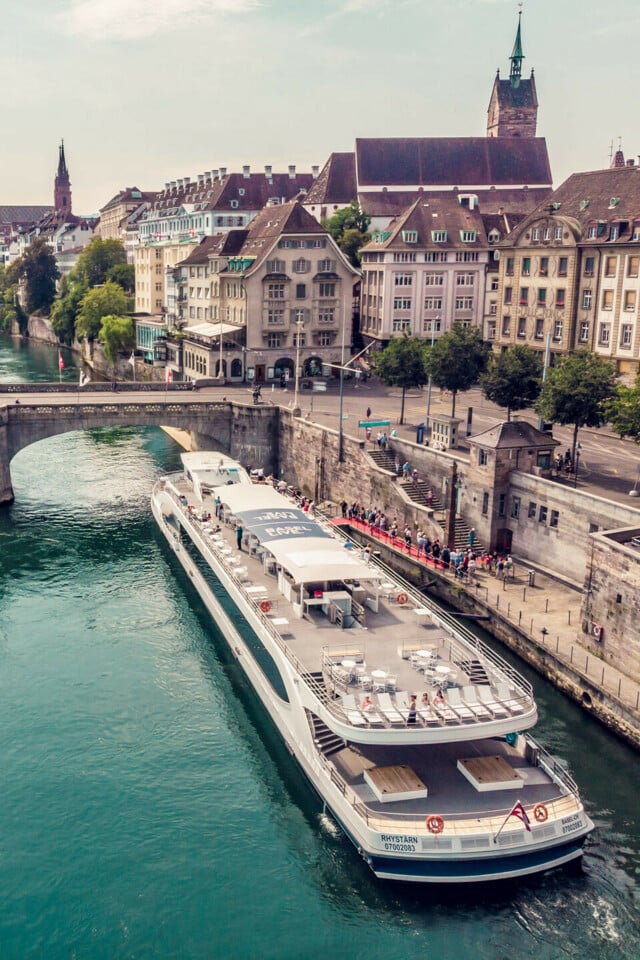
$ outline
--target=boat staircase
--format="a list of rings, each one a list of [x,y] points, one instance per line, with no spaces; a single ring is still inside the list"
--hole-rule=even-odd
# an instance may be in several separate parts
[[[314,741],[318,749],[323,756],[328,757],[346,747],[346,741],[329,728],[324,722],[313,713],[307,712],[308,717],[312,732]]]
[[[469,678],[469,682],[474,685],[490,685],[490,680],[481,662],[476,659],[468,659],[464,660],[455,660],[456,664],[460,669],[466,673]]]
[[[403,479],[398,481],[398,486],[409,500],[424,508],[433,510],[439,517],[435,520],[443,526],[445,506],[436,492],[436,486],[430,483],[428,479],[418,479],[416,483],[411,479]],[[396,476],[395,463],[395,455],[387,450],[375,447],[367,451],[368,455],[379,468]],[[470,526],[461,515],[457,513],[455,529],[455,550],[468,548],[469,542]],[[474,551],[478,554],[485,553],[485,546],[476,536],[474,540]],[[432,505],[428,505],[428,491],[432,490]]]

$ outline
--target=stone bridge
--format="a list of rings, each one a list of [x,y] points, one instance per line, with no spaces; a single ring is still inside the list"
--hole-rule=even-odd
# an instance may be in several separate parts
[[[279,407],[200,398],[187,393],[174,394],[156,391],[141,391],[135,395],[124,396],[119,393],[71,394],[67,391],[39,390],[40,385],[28,384],[25,392],[16,390],[14,384],[3,406],[0,397],[0,505],[14,500],[10,469],[11,460],[22,449],[41,440],[67,432],[105,427],[147,426],[164,426],[178,428],[191,433],[195,449],[219,449],[242,462],[259,465],[269,472],[277,472],[279,455]],[[9,393],[5,386],[1,393]]]

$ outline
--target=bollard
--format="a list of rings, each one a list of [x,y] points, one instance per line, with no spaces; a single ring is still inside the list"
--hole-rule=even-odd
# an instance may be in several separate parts
[[[640,691],[637,691],[636,702],[636,710],[637,712],[639,708],[640,696]]]
[[[588,677],[588,671],[589,657],[587,654],[586,658],[585,667],[585,673]]]
[[[548,597],[545,602],[545,613],[548,613],[548,602],[549,604]]]
[[[531,619],[530,632],[532,636],[533,634],[533,619]]]
[[[604,668],[603,666],[602,673],[601,682],[601,686],[605,687],[604,686]]]
[[[559,653],[559,635],[557,635],[556,649],[556,653]]]
[[[573,653],[574,651],[573,644],[571,648],[570,663],[573,663]]]
[[[526,602],[526,588],[527,587],[523,588],[523,602]]]
[[[618,697],[620,700],[621,692],[621,679],[620,677],[618,684]]]
[[[569,609],[568,614],[568,624],[571,625],[571,612]]]
[[[510,617],[510,603],[508,603],[507,610],[507,617]]]
[[[500,598],[499,595],[500,594],[496,595],[496,609],[500,608],[499,607],[499,602]]]
[[[520,611],[519,614],[518,624],[519,626],[521,625],[522,615],[522,611]]]

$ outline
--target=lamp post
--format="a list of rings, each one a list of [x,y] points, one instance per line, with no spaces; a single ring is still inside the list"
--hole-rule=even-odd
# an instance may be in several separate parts
[[[430,429],[430,411],[431,401],[432,379],[431,375],[429,373],[427,395],[427,402],[425,422],[425,432]],[[441,318],[437,317],[431,320],[431,347],[433,348],[435,340],[435,325],[437,321],[438,323]]]
[[[577,486],[578,472],[579,466],[581,447],[580,443],[577,444],[576,453],[575,471],[574,478],[574,490]]]
[[[294,396],[293,407],[294,413],[298,406],[299,379],[300,367],[300,347],[301,329],[304,325],[304,320],[299,319],[295,321],[297,329],[296,340],[296,350],[295,373]]]
[[[220,320],[219,325],[219,367],[217,380],[223,381],[223,351],[222,328],[222,320]]]

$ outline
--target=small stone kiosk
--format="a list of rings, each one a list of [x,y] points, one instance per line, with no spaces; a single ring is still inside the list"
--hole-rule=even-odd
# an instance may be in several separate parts
[[[508,504],[507,499],[511,489],[511,474],[516,471],[544,478],[550,478],[553,451],[560,443],[550,435],[542,432],[526,421],[508,421],[496,425],[468,439],[470,450],[470,459],[464,480],[465,518],[478,532],[479,538],[493,549],[511,553],[513,536],[521,522],[520,509],[514,510],[513,503]]]
[[[431,447],[437,450],[448,450],[457,447],[458,439],[458,432],[461,419],[446,415],[438,415],[432,417],[431,440]]]

